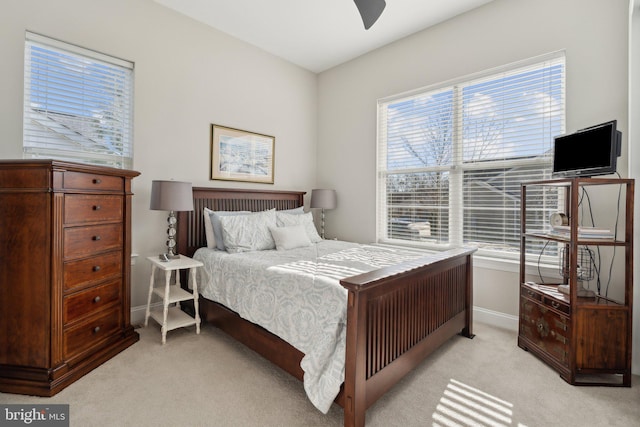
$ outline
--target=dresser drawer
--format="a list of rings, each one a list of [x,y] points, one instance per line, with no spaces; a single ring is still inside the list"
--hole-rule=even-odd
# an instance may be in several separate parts
[[[94,195],[69,194],[65,196],[64,219],[64,224],[80,224],[89,222],[112,221],[117,221],[122,219],[123,211],[123,200],[122,196],[111,195],[98,196],[100,195]]]
[[[97,312],[107,306],[118,302],[120,298],[121,280],[118,279],[105,284],[93,287],[88,289],[65,297],[63,304],[63,324],[67,324]]]
[[[65,172],[64,175],[63,188],[73,190],[104,191],[115,191],[124,192],[124,179],[120,177],[114,176],[77,172]]]
[[[568,367],[568,355],[569,347],[570,327],[569,319],[539,304],[521,297],[520,312],[520,334],[536,345],[539,348],[563,365]]]
[[[94,284],[109,277],[119,277],[122,273],[122,251],[117,251],[85,259],[75,261],[71,261],[64,263],[64,285],[65,291],[81,286]]]
[[[69,259],[78,258],[109,250],[122,248],[123,243],[122,224],[103,225],[82,227],[70,227],[64,229],[64,258]]]
[[[98,316],[92,317],[83,322],[65,330],[63,336],[63,346],[65,359],[69,359],[90,348],[97,344],[103,339],[116,332],[121,328],[122,321],[120,311],[121,307],[114,307]]]

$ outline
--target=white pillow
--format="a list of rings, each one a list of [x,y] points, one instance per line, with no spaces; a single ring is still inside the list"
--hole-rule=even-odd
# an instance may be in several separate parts
[[[313,221],[313,217],[311,212],[300,214],[296,214],[280,212],[276,212],[277,222],[278,226],[282,227],[284,226],[303,225],[309,239],[312,243],[316,243],[322,241],[322,238],[319,236]]]
[[[214,236],[213,227],[210,215],[213,211],[205,207],[203,211],[203,219],[205,231],[206,240],[206,244],[207,248],[211,249],[216,248],[216,242]]]
[[[277,213],[282,213],[299,214],[303,214],[304,212],[304,206],[299,206],[301,207],[290,209],[277,211]]]
[[[312,244],[303,225],[296,225],[294,226],[280,227],[270,228],[277,250],[285,250],[309,246]]]
[[[213,232],[213,240],[215,243],[215,247],[220,250],[225,250],[225,248],[220,218],[224,216],[232,216],[252,214],[250,211],[211,211],[210,216]]]
[[[245,215],[231,216],[221,216],[220,219],[224,244],[227,252],[232,253],[265,250],[275,248],[275,243],[270,230],[271,227],[276,227],[276,220],[275,209]]]

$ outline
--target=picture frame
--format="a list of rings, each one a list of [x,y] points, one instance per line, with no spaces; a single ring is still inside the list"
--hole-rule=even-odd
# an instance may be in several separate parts
[[[216,180],[237,181],[274,184],[274,161],[275,137],[214,124],[211,124],[210,141],[210,180]]]

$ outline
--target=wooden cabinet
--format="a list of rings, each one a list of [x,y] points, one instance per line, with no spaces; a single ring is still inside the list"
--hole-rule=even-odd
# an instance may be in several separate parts
[[[51,396],[138,340],[138,335],[130,324],[131,181],[139,172],[58,161],[0,160],[0,228],[4,237],[0,249],[0,392]]]
[[[526,183],[522,185],[521,216],[520,305],[518,346],[532,353],[558,371],[562,378],[571,384],[582,385],[602,385],[631,386],[633,253],[633,209],[634,181],[630,179],[616,179],[570,178]],[[604,292],[597,292],[592,296],[583,296],[579,292],[582,266],[580,260],[585,248],[592,253],[600,248],[617,249],[623,253],[624,265],[616,272],[608,272],[618,278],[614,281],[621,289],[618,300],[607,297]],[[612,188],[616,191],[608,194],[621,194],[620,212],[616,212],[616,204],[606,206],[608,224],[602,224],[614,230],[618,217],[623,218],[624,231],[613,238],[595,238],[582,229],[584,190],[589,187]],[[556,246],[563,278],[554,283],[541,283],[534,281],[526,281],[526,266],[525,261],[527,244],[533,241],[543,242],[545,247],[550,243]],[[528,207],[540,199],[541,187],[553,188],[561,202],[559,209],[564,211],[568,220],[568,227],[563,234],[555,232],[547,226],[541,230],[539,222],[536,229],[528,224]],[[600,266],[600,274],[604,269],[609,267]],[[590,203],[601,203],[592,199]]]

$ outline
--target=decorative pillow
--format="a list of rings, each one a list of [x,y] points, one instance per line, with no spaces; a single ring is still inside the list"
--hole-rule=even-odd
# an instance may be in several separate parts
[[[214,237],[213,228],[210,215],[213,211],[205,207],[203,211],[203,220],[205,229],[205,233],[207,248],[212,249],[216,248],[216,242]]]
[[[277,250],[285,250],[309,246],[312,244],[303,225],[296,225],[295,226],[275,227],[270,228]]]
[[[251,211],[212,211],[210,215],[211,222],[213,231],[213,240],[215,243],[215,247],[220,250],[226,250],[224,243],[221,223],[220,220],[221,217],[230,216],[234,216],[251,214]]]
[[[303,225],[309,239],[312,243],[316,243],[322,241],[322,238],[319,236],[313,221],[313,217],[311,212],[300,214],[277,212],[277,222],[280,227],[286,226]]]
[[[304,206],[300,206],[300,207],[292,209],[282,210],[277,211],[276,210],[277,214],[283,213],[294,214],[303,214],[304,212]]]
[[[220,217],[222,231],[225,249],[230,253],[234,253],[263,250],[275,248],[275,243],[270,230],[271,227],[276,227],[276,220],[275,209],[245,215],[229,216],[224,216]]]

